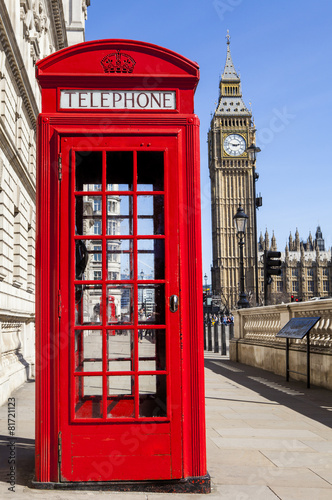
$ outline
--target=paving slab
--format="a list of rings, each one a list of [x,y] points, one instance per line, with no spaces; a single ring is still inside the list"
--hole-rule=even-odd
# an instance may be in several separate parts
[[[265,500],[332,499],[332,392],[314,387],[307,389],[305,382],[291,381],[287,384],[284,378],[255,368],[231,362],[228,357],[206,352],[206,397],[208,470],[212,480],[212,491],[210,495],[133,493],[96,491],[48,491],[31,489],[29,485],[34,469],[34,383],[30,382],[23,385],[14,395],[17,407],[16,430],[17,468],[15,499],[29,499],[64,500],[98,498],[134,500],[157,500],[162,498],[183,499],[193,497],[198,500],[202,498],[240,500]],[[7,479],[8,467],[7,459],[8,452],[7,405],[0,407],[0,499],[13,498],[13,492],[9,491]]]

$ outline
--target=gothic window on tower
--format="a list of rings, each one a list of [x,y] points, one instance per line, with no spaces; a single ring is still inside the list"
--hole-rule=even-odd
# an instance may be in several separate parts
[[[299,290],[299,285],[298,281],[293,281],[292,284],[292,291],[294,292],[298,292]]]
[[[324,280],[323,283],[323,291],[325,292],[329,292],[330,290],[329,286],[329,282],[328,280]]]
[[[308,292],[313,293],[314,291],[314,281],[312,280],[310,281],[308,281]]]
[[[313,277],[314,275],[314,270],[311,268],[307,270],[307,276],[309,277]]]

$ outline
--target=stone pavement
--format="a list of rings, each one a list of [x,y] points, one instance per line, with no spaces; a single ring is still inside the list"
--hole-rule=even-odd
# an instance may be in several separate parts
[[[34,490],[29,487],[29,481],[33,477],[34,457],[34,382],[28,382],[14,394],[16,405],[16,482],[15,493],[8,490],[8,472],[9,438],[7,426],[7,405],[0,407],[0,498],[58,500],[87,499],[91,497],[132,500],[155,500],[170,497],[175,500],[191,496],[197,499],[262,500],[278,499],[287,500],[332,500],[332,392],[316,388],[307,389],[305,382],[285,382],[284,378],[264,371],[229,361],[228,357],[206,352],[206,397],[208,470],[212,479],[212,493],[208,495],[97,492],[89,491],[56,491]]]

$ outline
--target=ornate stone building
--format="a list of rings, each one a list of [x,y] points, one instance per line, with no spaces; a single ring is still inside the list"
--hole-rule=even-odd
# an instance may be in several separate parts
[[[36,122],[40,107],[40,93],[35,77],[35,62],[55,51],[72,44],[84,41],[84,32],[87,7],[91,0],[0,0],[0,404],[7,399],[9,394],[29,377],[33,376],[34,358],[34,343],[35,211],[36,167]]]
[[[306,241],[301,241],[298,230],[296,229],[295,238],[290,234],[289,239],[284,252],[281,252],[282,270],[281,276],[274,276],[271,285],[269,285],[269,294],[268,303],[275,304],[291,302],[293,295],[293,300],[305,301],[318,297],[322,298],[331,297],[332,289],[332,249],[326,250],[321,228],[318,225],[314,239],[310,233]],[[276,236],[272,235],[271,242],[267,230],[264,236],[261,234],[259,240],[259,270],[260,292],[260,302],[263,303],[264,278],[263,259],[263,254],[264,250],[277,250]]]
[[[247,108],[242,98],[240,77],[236,71],[231,57],[229,35],[227,35],[227,52],[225,68],[221,77],[218,103],[212,119],[208,136],[209,158],[209,168],[211,183],[212,222],[212,246],[213,254],[212,277],[212,288],[214,296],[220,296],[222,304],[229,310],[235,308],[239,297],[239,246],[233,217],[241,204],[248,217],[244,251],[244,268],[246,280],[245,287],[247,293],[252,303],[256,294],[255,289],[255,240],[257,239],[255,227],[255,192],[254,185],[256,177],[255,172],[255,164],[250,159],[246,148],[250,145],[255,143],[255,129],[251,112]]]

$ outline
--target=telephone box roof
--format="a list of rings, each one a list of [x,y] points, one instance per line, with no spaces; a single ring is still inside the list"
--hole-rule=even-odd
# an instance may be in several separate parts
[[[110,76],[114,77],[119,85],[124,84],[129,81],[145,82],[146,88],[159,87],[164,84],[168,86],[171,80],[180,82],[190,88],[196,88],[199,78],[199,68],[198,64],[168,49],[148,43],[139,41],[118,39],[107,39],[105,40],[96,40],[82,43],[57,51],[36,63],[36,75],[42,87],[51,83],[53,79],[70,81],[74,79],[82,82],[86,80],[98,82],[99,87],[107,86]]]

